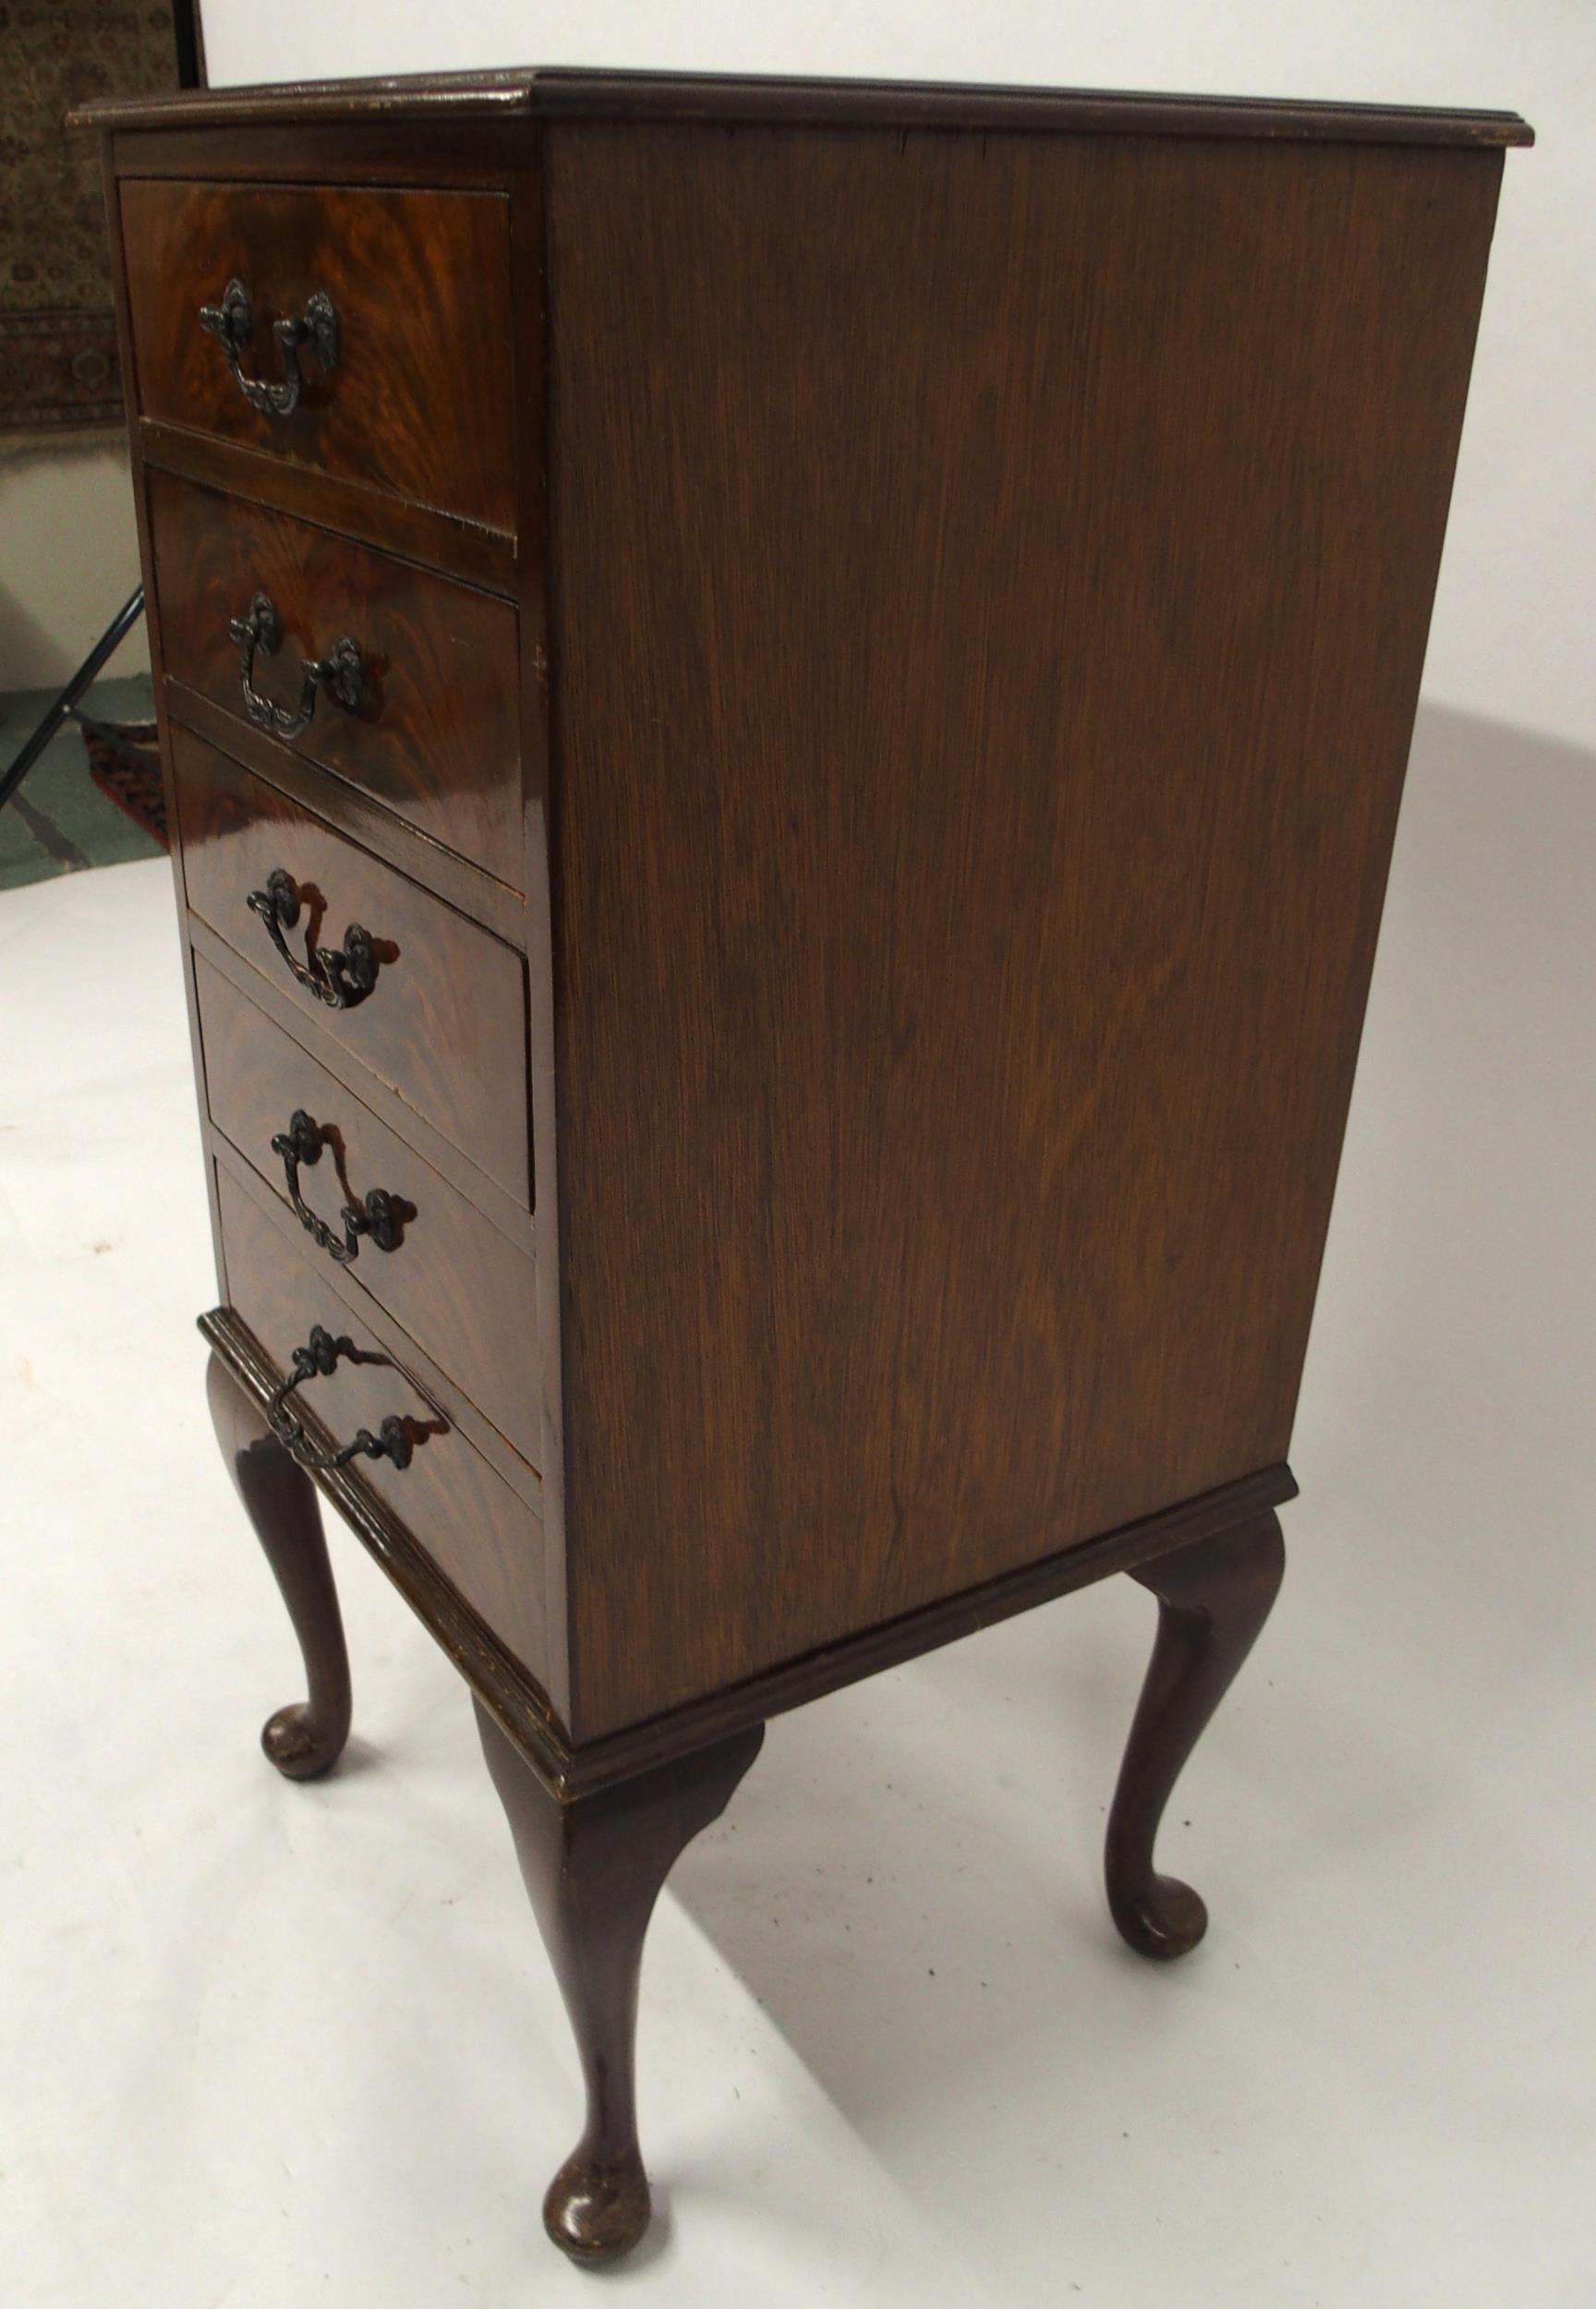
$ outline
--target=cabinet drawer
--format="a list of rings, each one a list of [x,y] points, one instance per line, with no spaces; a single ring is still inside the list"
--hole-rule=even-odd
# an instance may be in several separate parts
[[[293,1192],[328,1232],[337,1253],[306,1229],[315,1254],[340,1267],[344,1281],[369,1293],[534,1469],[542,1458],[534,1263],[313,1058],[203,959],[195,957],[208,1111],[220,1130],[291,1209]],[[371,1194],[380,1194],[377,1225],[350,1236],[342,1219],[346,1206],[365,1213]],[[290,1138],[296,1113],[309,1118],[300,1133],[303,1158],[273,1152],[273,1138]]]
[[[353,783],[439,843],[459,852],[517,891],[524,884],[517,717],[517,621],[512,605],[306,523],[152,469],[147,486],[165,671],[224,709]],[[305,662],[324,659],[345,635],[359,651],[355,694],[304,681]],[[274,647],[253,649],[247,698],[243,646],[230,629],[263,593],[278,630]]]
[[[201,181],[124,180],[119,190],[139,414],[241,443],[331,475],[376,483],[400,495],[504,532],[515,529],[511,408],[508,200],[495,193],[260,187]],[[335,320],[335,354],[326,369],[305,343],[292,357],[282,353],[274,332],[312,313],[311,298],[325,299]],[[237,375],[222,340],[200,320],[201,308],[220,308],[234,280],[248,293],[248,342],[236,345]],[[259,407],[239,377],[267,387],[300,382],[291,408]]]
[[[174,724],[171,745],[187,894],[194,912],[285,998],[525,1207],[531,1207],[525,968],[520,954],[193,734]],[[331,1007],[303,979],[330,983],[326,967],[311,961],[316,952],[352,951],[351,926],[366,931],[376,971],[369,990],[345,1007]],[[284,912],[297,910],[288,924],[266,903],[272,876],[284,876]],[[272,920],[287,953],[277,951]]]
[[[308,1343],[313,1326],[350,1342],[360,1360],[343,1358],[330,1376],[317,1376],[294,1393],[295,1409],[313,1416],[334,1444],[347,1443],[362,1426],[376,1434],[390,1415],[407,1420],[414,1452],[405,1469],[362,1456],[349,1470],[390,1509],[461,1593],[540,1683],[548,1683],[547,1568],[541,1518],[496,1474],[452,1423],[450,1405],[437,1400],[378,1346],[345,1300],[221,1166],[217,1167],[218,1204],[230,1304],[284,1378],[292,1371],[294,1348]]]

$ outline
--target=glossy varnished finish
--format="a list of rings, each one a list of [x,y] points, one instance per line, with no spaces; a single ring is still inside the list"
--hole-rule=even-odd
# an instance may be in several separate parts
[[[612,2259],[636,2243],[649,2222],[650,2196],[637,2137],[635,2078],[635,2039],[643,1941],[655,1902],[670,1869],[687,1843],[718,1817],[759,1751],[764,1731],[758,1726],[573,1803],[559,1803],[543,1786],[480,1702],[476,1711],[485,1756],[511,1824],[523,1877],[567,2006],[584,2074],[587,2118],[578,2145],[551,2182],[544,2202],[544,2223],[552,2241],[579,2263],[597,2264]]]
[[[430,1401],[448,1407],[452,1425],[470,1442],[488,1466],[541,1518],[547,1496],[540,1471],[517,1451],[462,1390],[457,1379],[404,1328],[379,1300],[354,1283],[352,1269],[342,1268],[344,1295],[376,1344],[399,1366],[410,1372]],[[204,1130],[206,1150],[217,1172],[229,1175],[235,1186],[302,1253],[310,1252],[318,1264],[321,1259],[295,1224],[282,1193],[265,1179],[213,1122]]]
[[[541,1689],[559,1688],[545,1604],[543,1531],[540,1518],[458,1431],[450,1402],[423,1388],[410,1371],[381,1348],[361,1318],[358,1303],[305,1240],[291,1215],[271,1216],[224,1169],[218,1174],[218,1201],[231,1303],[280,1376],[290,1372],[294,1348],[305,1344],[314,1325],[348,1338],[368,1360],[343,1362],[330,1378],[318,1378],[295,1398],[295,1407],[341,1445],[364,1426],[375,1433],[385,1417],[394,1414],[413,1421],[415,1455],[405,1469],[364,1458],[349,1470],[356,1483],[378,1496],[471,1607],[495,1628],[509,1651]]]
[[[1529,125],[1514,112],[946,82],[597,70],[567,66],[521,66],[507,69],[288,83],[107,100],[80,108],[72,121],[111,128],[185,127],[194,139],[217,128],[335,124],[353,145],[364,131],[422,123],[436,130],[457,124],[477,131],[521,117],[614,120],[1032,129],[1071,134],[1103,133],[1425,145],[1507,146],[1532,142]]]
[[[574,1760],[560,1722],[560,1696],[540,1686],[483,1616],[467,1601],[363,1476],[345,1468],[318,1470],[315,1482],[470,1686],[502,1722],[552,1793],[563,1788],[558,1759],[568,1771]],[[199,1318],[200,1335],[240,1390],[262,1411],[269,1406],[284,1376],[256,1336],[230,1306],[220,1306]],[[227,1166],[220,1155],[211,1167],[222,1172]]]
[[[1109,1904],[1133,1947],[1179,1955],[1204,1928],[1202,1901],[1153,1862],[1167,1797],[1275,1597],[1289,1436],[1395,823],[1501,169],[1516,115],[1059,91],[533,71],[236,91],[103,108],[139,507],[224,1304],[204,1319],[219,1437],[301,1636],[311,1696],[267,1726],[284,1770],[324,1769],[347,1727],[347,1667],[305,1467],[392,1412],[408,1419],[414,1458],[320,1467],[316,1479],[466,1675],[582,2055],[588,2121],[545,2206],[550,2235],[580,2261],[624,2251],[649,2218],[631,2077],[638,1970],[647,1915],[676,1853],[726,1802],[771,1714],[1118,1571],[1157,1595],[1160,1628],[1107,1831]],[[226,625],[264,586],[286,631],[263,688],[348,631],[372,657],[372,711],[284,742],[245,722]],[[237,273],[256,300],[251,372],[273,374],[270,324],[322,289],[339,309],[341,357],[282,418],[254,414],[196,315]],[[301,1106],[328,1135],[299,1187],[320,1221],[381,1186],[405,1206],[397,1249],[337,1263],[292,1212],[272,1139]],[[370,932],[377,984],[353,1009],[316,1001],[245,903],[279,865],[305,892],[293,955]],[[354,1351],[299,1393],[305,1433],[285,1452],[264,1416],[314,1324]]]
[[[553,970],[553,883],[548,526],[547,236],[540,143],[522,137],[511,189],[511,257],[514,308],[519,315],[538,315],[537,358],[525,352],[515,364],[515,424],[521,444],[517,531],[523,549],[524,583],[520,604],[522,762],[526,852],[524,939],[527,959],[527,1024],[535,1202],[538,1232],[538,1320],[545,1481],[544,1512],[550,1566],[550,1622],[569,1629],[564,1519],[564,1395],[562,1352],[562,1274],[560,1223],[559,1089],[555,1066],[555,1010],[558,997]],[[566,1642],[566,1693],[569,1697],[569,1646]]]
[[[138,408],[145,417],[236,441],[332,475],[365,480],[501,531],[514,531],[506,201],[495,193],[269,187],[138,179],[121,187]],[[313,293],[328,294],[338,314],[341,338],[337,365],[325,377],[307,359],[308,386],[298,409],[281,417],[257,413],[240,393],[219,346],[196,318],[237,276],[248,287],[255,313],[251,373],[276,377],[272,324],[299,315]]]
[[[505,531],[486,528],[445,511],[395,496],[383,487],[356,478],[337,477],[296,465],[279,454],[144,417],[134,423],[133,439],[145,469],[164,471],[298,518],[308,518],[352,540],[364,542],[513,599],[517,590],[517,538]]]
[[[206,1094],[211,1118],[287,1206],[286,1172],[272,1141],[288,1130],[293,1112],[303,1109],[321,1127],[324,1147],[315,1163],[298,1168],[300,1198],[343,1243],[340,1212],[376,1188],[387,1193],[401,1214],[399,1239],[390,1251],[363,1241],[342,1269],[344,1280],[384,1307],[534,1467],[541,1457],[534,1262],[370,1111],[355,1094],[203,960],[197,961],[197,982],[206,1058]]]
[[[163,700],[171,718],[317,816],[514,947],[526,947],[527,909],[521,894],[440,844],[344,779],[326,774],[317,763],[174,677],[164,677]]]
[[[346,1048],[320,1027],[320,1018],[283,991],[279,981],[265,976],[192,912],[186,920],[189,945],[196,962],[201,958],[312,1055],[327,1072],[354,1085],[357,1096],[427,1162],[474,1203],[509,1240],[528,1251],[534,1247],[538,1223],[525,1203],[498,1187],[444,1135],[369,1071],[351,1065]]]
[[[1188,1757],[1254,1643],[1276,1598],[1284,1570],[1284,1550],[1277,1518],[1270,1512],[1231,1530],[1155,1559],[1133,1575],[1159,1599],[1158,1632],[1110,1814],[1106,1848],[1106,1877],[1110,1910],[1122,1937],[1140,1953],[1165,1960],[1185,1953],[1202,1939],[1208,1916],[1201,1897],[1182,1880],[1156,1872],[1153,1850],[1167,1802]]]
[[[251,678],[256,691],[290,709],[298,702],[302,662],[320,659],[346,634],[361,652],[362,695],[353,708],[320,695],[308,726],[291,742],[294,755],[338,773],[438,843],[458,852],[514,890],[521,887],[524,855],[519,762],[516,617],[510,604],[315,526],[157,471],[149,479],[151,521],[168,660],[176,679],[249,728],[240,676],[240,647],[229,631],[262,589],[272,602],[283,636],[275,658],[259,658]]]
[[[189,905],[285,998],[446,1136],[506,1192],[526,1202],[530,1194],[523,957],[185,729],[175,728],[171,741]],[[352,923],[369,932],[379,963],[374,989],[354,1008],[332,1009],[291,976],[247,900],[279,867],[308,895],[287,943],[303,964],[312,945],[338,949]]]
[[[550,293],[551,513],[567,1537],[579,1730],[594,1735],[1279,1460],[1287,1451],[1423,654],[1498,182],[1499,154],[1263,145],[559,127],[546,131]]]
[[[350,1674],[342,1623],[314,1484],[277,1441],[256,1402],[238,1384],[224,1362],[213,1354],[207,1371],[208,1397],[219,1446],[280,1590],[303,1656],[308,1698],[276,1710],[262,1727],[261,1745],[269,1759],[289,1779],[314,1778],[332,1768],[346,1743],[351,1715]]]

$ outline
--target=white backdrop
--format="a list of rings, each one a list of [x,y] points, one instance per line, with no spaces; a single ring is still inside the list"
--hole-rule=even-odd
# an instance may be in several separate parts
[[[548,60],[914,75],[1514,105],[1536,123],[1542,148],[1512,154],[1419,731],[1297,1434],[1290,1578],[1263,1646],[1204,1740],[1166,1834],[1215,1905],[1210,1946],[1170,1977],[1118,1948],[1097,1889],[1101,1818],[1152,1623],[1149,1601],[1118,1579],[779,1720],[733,1807],[685,1854],[651,1931],[640,2043],[646,2146],[665,2217],[614,2292],[541,2244],[537,2191],[574,2129],[575,2061],[453,1669],[341,1526],[332,1531],[356,1668],[357,1736],[339,1775],[289,1789],[254,1752],[254,1723],[294,1689],[291,1638],[208,1433],[192,1311],[212,1296],[212,1268],[168,872],[161,861],[62,877],[0,898],[0,1431],[6,1447],[0,1629],[0,2148],[14,2300],[30,2309],[280,2309],[283,2303],[628,2304],[896,2309],[1589,2309],[1596,2014],[1592,1466],[1591,888],[1596,882],[1590,375],[1596,0],[1211,0],[1191,8],[970,0],[762,11],[714,0],[526,5],[204,0],[214,79]]]
[[[1540,132],[1537,151],[1510,154],[1427,671],[1428,694],[1450,705],[1587,743],[1596,743],[1596,662],[1591,613],[1596,588],[1596,8],[1591,0],[1334,0],[1312,8],[1274,0],[1211,0],[1203,6],[1047,0],[813,0],[811,5],[751,6],[741,0],[587,0],[579,7],[515,0],[350,0],[335,10],[320,0],[202,0],[208,60],[214,84],[320,76],[380,72],[547,63],[932,78],[1489,106],[1522,111]]]

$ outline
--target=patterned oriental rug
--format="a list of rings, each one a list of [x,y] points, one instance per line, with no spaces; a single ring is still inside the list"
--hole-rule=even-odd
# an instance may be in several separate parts
[[[97,728],[84,728],[82,731],[92,782],[120,811],[167,850],[170,846],[166,824],[162,768],[157,747],[157,725],[151,722],[115,725],[114,734],[122,743],[115,743]]]
[[[170,7],[146,0],[0,0],[0,458],[120,428],[122,410],[98,138],[63,126],[69,106],[94,97],[163,91],[176,87],[175,42]]]

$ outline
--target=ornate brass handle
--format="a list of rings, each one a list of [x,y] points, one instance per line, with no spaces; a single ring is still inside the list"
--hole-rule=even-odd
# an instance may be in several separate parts
[[[379,966],[369,934],[357,924],[348,926],[342,949],[313,948],[314,966],[300,962],[289,950],[284,934],[296,925],[302,905],[298,887],[286,870],[277,867],[269,874],[264,888],[248,893],[247,903],[265,925],[276,949],[297,981],[331,1009],[353,1009],[373,990]]]
[[[406,1469],[414,1454],[409,1421],[393,1414],[382,1420],[377,1435],[362,1427],[348,1443],[324,1454],[308,1443],[301,1421],[288,1407],[288,1396],[306,1381],[332,1373],[342,1357],[357,1355],[351,1340],[334,1337],[320,1324],[311,1330],[307,1344],[292,1350],[292,1372],[272,1393],[265,1408],[274,1436],[309,1470],[323,1471],[340,1468],[358,1457],[389,1459],[397,1469]]]
[[[340,706],[352,712],[361,704],[365,669],[359,647],[348,634],[339,637],[324,659],[302,660],[300,698],[296,708],[278,705],[255,689],[252,680],[256,651],[272,658],[281,644],[281,624],[273,604],[265,591],[256,591],[247,614],[229,621],[229,635],[241,646],[240,681],[248,715],[252,723],[286,741],[295,739],[311,723],[319,693],[325,687]]]
[[[361,1238],[369,1238],[375,1248],[389,1253],[400,1244],[400,1207],[384,1189],[370,1189],[361,1204],[348,1203],[342,1210],[343,1238],[303,1200],[299,1186],[299,1166],[317,1164],[325,1141],[321,1127],[303,1108],[293,1113],[287,1130],[273,1136],[271,1150],[283,1160],[287,1197],[305,1229],[336,1263],[350,1263],[357,1257]]]
[[[341,332],[335,309],[326,293],[319,290],[308,298],[302,317],[278,320],[272,330],[284,379],[278,383],[245,376],[240,360],[252,341],[253,317],[249,292],[237,277],[229,280],[218,304],[201,306],[198,316],[200,325],[219,340],[233,376],[250,406],[264,415],[287,416],[297,407],[303,385],[299,357],[303,347],[325,375],[336,365]]]

